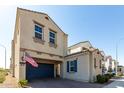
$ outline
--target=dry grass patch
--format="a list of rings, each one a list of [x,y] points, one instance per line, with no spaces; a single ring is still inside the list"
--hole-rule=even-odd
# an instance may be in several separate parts
[[[7,76],[7,71],[1,68],[0,69],[0,83],[3,83],[5,80],[6,74]]]

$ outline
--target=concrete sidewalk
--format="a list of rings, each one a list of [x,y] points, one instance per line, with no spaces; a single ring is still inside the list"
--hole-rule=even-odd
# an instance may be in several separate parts
[[[124,88],[124,75],[122,78],[118,79],[117,79],[113,82],[108,85],[107,85],[102,88]]]
[[[18,86],[18,85],[15,78],[12,77],[11,74],[9,74],[6,76],[6,80],[1,84],[0,82],[0,88],[17,88]]]

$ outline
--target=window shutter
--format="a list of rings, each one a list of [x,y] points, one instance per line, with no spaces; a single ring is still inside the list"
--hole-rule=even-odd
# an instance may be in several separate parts
[[[67,72],[69,72],[69,61],[67,61]]]
[[[74,63],[75,69],[74,69],[76,73],[77,71],[77,60],[74,60]]]

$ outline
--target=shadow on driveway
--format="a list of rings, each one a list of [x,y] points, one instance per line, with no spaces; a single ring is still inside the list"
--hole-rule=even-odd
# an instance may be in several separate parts
[[[101,88],[105,86],[107,84],[99,84],[95,83],[83,82],[71,80],[65,79],[56,78],[58,79],[48,79],[36,80],[29,82],[30,87],[35,88]]]

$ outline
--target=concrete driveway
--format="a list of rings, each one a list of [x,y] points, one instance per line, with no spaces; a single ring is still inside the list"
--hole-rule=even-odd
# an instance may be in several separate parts
[[[93,83],[83,82],[75,81],[66,79],[62,79],[58,78],[60,79],[47,79],[39,80],[35,80],[29,83],[30,87],[35,88],[101,88],[105,86],[107,84],[101,84]]]

